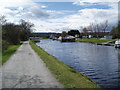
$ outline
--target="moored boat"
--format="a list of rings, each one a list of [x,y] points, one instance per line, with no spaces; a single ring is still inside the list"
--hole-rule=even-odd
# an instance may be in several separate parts
[[[115,40],[115,48],[120,48],[120,40],[119,38],[116,42]]]

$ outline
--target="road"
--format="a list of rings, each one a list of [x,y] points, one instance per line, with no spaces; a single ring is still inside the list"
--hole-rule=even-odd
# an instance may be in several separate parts
[[[2,70],[2,88],[61,88],[64,86],[58,82],[51,73],[48,69],[44,63],[40,58],[32,49],[29,44],[29,41],[27,41],[23,43],[18,49],[15,53],[15,54],[11,56],[11,57],[0,69],[1,72]]]

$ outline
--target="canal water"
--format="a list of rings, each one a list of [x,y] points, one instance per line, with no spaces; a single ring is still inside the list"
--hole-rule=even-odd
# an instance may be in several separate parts
[[[72,67],[76,70],[88,76],[94,80],[98,85],[104,88],[118,88],[120,85],[120,78],[119,74],[120,70],[119,68],[120,62],[120,49],[116,49],[112,46],[102,46],[93,44],[77,42],[63,42],[55,41],[48,39],[44,39],[46,40],[41,40],[41,42],[38,42],[37,45],[44,49],[46,51],[50,54],[54,56],[59,59],[59,60]]]

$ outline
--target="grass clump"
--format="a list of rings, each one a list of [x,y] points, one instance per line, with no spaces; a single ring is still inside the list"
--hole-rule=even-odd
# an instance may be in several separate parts
[[[1,64],[3,65],[9,58],[16,50],[20,45],[10,45],[6,50],[2,51],[2,60]]]
[[[44,62],[48,68],[56,78],[59,82],[63,84],[65,88],[101,88],[89,78],[86,76],[78,72],[66,65],[62,62],[58,60],[58,59],[53,56],[49,54],[41,48],[39,46],[35,45],[36,44],[32,41],[30,41],[30,44],[33,49],[40,57]]]
[[[10,46],[6,49],[2,50],[2,58],[0,62],[0,65],[3,65],[10,57],[10,56],[14,54],[18,47],[22,44],[23,44],[24,41],[20,41],[20,43],[16,45],[8,45]]]
[[[114,41],[113,42],[116,40],[104,40],[97,38],[89,38],[91,39],[86,38],[84,39],[79,39],[75,41],[80,42],[87,42],[91,43],[100,44],[110,41]]]

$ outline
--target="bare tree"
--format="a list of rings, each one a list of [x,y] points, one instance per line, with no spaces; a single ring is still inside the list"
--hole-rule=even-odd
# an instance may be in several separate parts
[[[21,19],[20,21],[21,33],[22,31],[21,36],[21,37],[24,41],[25,38],[27,40],[29,38],[32,31],[33,30],[32,27],[34,27],[34,24],[30,22],[28,22],[24,20]]]
[[[91,24],[87,27],[88,31],[91,31],[89,32],[93,33],[93,28],[94,24],[93,23],[89,23]]]
[[[89,30],[93,30],[91,31],[93,32],[95,37],[100,37],[105,35],[106,30],[108,27],[108,21],[107,20],[101,23],[97,23],[97,21],[95,20],[96,23],[91,23],[88,27],[87,29]]]
[[[88,34],[88,29],[87,28],[83,28],[83,32],[86,37]]]
[[[107,20],[102,23],[100,25],[103,33],[105,34],[106,30],[108,26],[108,20]]]
[[[25,21],[26,20],[21,19],[20,22],[20,24],[24,30],[32,30],[32,27],[35,25],[33,23]]]
[[[8,20],[4,17],[6,16],[0,16],[0,24],[2,25]]]

